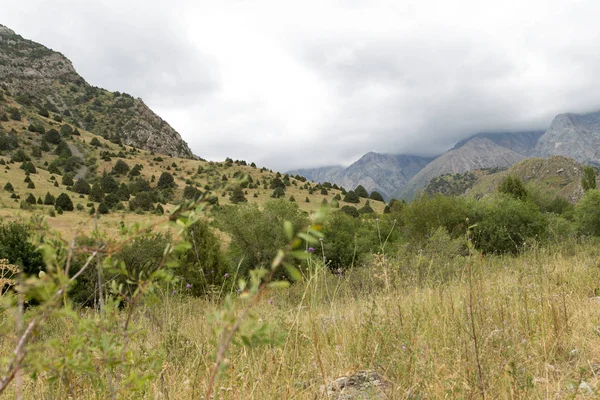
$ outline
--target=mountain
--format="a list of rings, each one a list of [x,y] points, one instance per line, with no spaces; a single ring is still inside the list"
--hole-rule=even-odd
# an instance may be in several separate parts
[[[377,191],[383,195],[385,199],[390,199],[395,192],[405,184],[433,159],[410,155],[397,155],[369,152],[345,169],[341,167],[329,167],[291,171],[290,174],[300,174],[316,182],[327,182],[335,183],[349,190],[361,185],[370,192]]]
[[[453,149],[455,150],[463,146],[473,139],[478,138],[488,139],[498,145],[523,155],[528,156],[532,154],[539,139],[544,134],[544,130],[539,130],[535,131],[513,132],[482,132],[462,140],[455,145]]]
[[[535,153],[542,157],[547,157],[558,155],[575,159],[579,162],[587,164],[600,165],[600,112],[592,112],[594,113],[581,114],[567,113],[556,116],[544,134],[540,137],[535,148]]]
[[[491,193],[495,193],[503,179],[509,175],[520,178],[531,190],[535,188],[551,201],[555,195],[563,198],[574,204],[582,197],[583,193],[581,182],[583,175],[583,165],[573,159],[561,156],[554,156],[550,158],[528,158],[507,169],[502,170],[494,169],[470,171],[462,174],[444,175],[432,180],[423,191],[429,194],[441,193],[452,195],[467,195],[477,198],[481,198]]]
[[[104,137],[116,143],[121,143],[175,157],[194,158],[192,151],[177,132],[156,114],[140,99],[136,99],[126,93],[112,92],[91,86],[76,72],[71,62],[63,55],[35,42],[23,38],[5,26],[0,25],[0,84],[6,95],[11,95],[25,111],[29,111],[33,123],[38,123],[36,119],[49,116],[58,122],[66,122]]]
[[[525,158],[525,156],[507,148],[499,145],[488,138],[476,136],[460,146],[452,149],[435,159],[420,171],[408,182],[401,189],[394,193],[394,197],[406,199],[413,199],[417,191],[425,187],[432,179],[442,175],[461,173],[478,169],[498,167],[507,167],[512,165]]]

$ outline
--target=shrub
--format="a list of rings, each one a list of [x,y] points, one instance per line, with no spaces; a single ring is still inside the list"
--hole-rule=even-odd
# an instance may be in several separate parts
[[[26,154],[23,149],[18,149],[13,153],[11,157],[11,161],[16,162],[21,162],[30,161],[30,159]]]
[[[352,217],[356,218],[360,217],[359,212],[355,207],[347,205],[345,205],[339,210],[342,212]]]
[[[359,214],[370,214],[375,212],[373,209],[370,205],[369,201],[367,200],[366,204],[361,208],[358,210]]]
[[[207,222],[201,220],[195,223],[185,230],[184,237],[192,246],[189,250],[181,254],[178,266],[174,271],[175,275],[179,277],[181,281],[192,286],[187,290],[190,294],[197,295],[203,295],[210,285],[220,286],[229,281],[233,284],[234,276],[226,276],[225,274],[232,272],[221,251],[221,246],[220,241],[211,230]]]
[[[63,136],[69,136],[73,133],[73,129],[70,125],[66,124],[63,124],[60,129],[60,134]]]
[[[509,175],[500,183],[498,190],[500,192],[511,196],[517,199],[521,200],[525,200],[528,195],[527,191],[522,181],[517,177]]]
[[[101,142],[97,139],[99,138],[94,137],[90,142],[91,145],[96,147],[100,147],[101,146]]]
[[[150,211],[154,209],[154,199],[152,195],[148,192],[139,192],[134,198],[129,201],[129,206],[132,211],[138,211],[136,210],[145,211]]]
[[[123,183],[121,183],[118,190],[117,191],[117,195],[121,201],[129,201],[130,197],[130,191],[128,187],[128,186]]]
[[[88,182],[83,178],[77,180],[73,185],[72,183],[72,190],[77,193],[82,194],[90,194],[91,188]]]
[[[102,177],[100,183],[103,192],[108,194],[109,193],[115,193],[118,191],[119,187],[119,183],[109,174],[105,173]]]
[[[335,270],[339,269],[344,270],[360,263],[374,247],[374,232],[361,223],[360,219],[352,217],[344,212],[334,212],[324,224],[323,231],[325,237],[323,241],[323,250],[330,269]]]
[[[55,206],[58,212],[59,208],[65,211],[72,211],[74,210],[74,206],[71,199],[68,194],[64,193],[62,193],[56,198],[55,205]]]
[[[21,121],[21,116],[20,112],[18,108],[9,108],[8,110],[10,118],[13,120],[17,121]]]
[[[72,152],[70,148],[66,142],[61,140],[57,145],[55,149],[54,154],[58,155],[60,159],[61,158],[66,159],[72,156]]]
[[[509,195],[500,194],[495,197],[478,203],[473,221],[475,225],[472,232],[473,241],[476,247],[484,253],[494,254],[509,253],[517,253],[528,239],[539,239],[546,231],[546,220],[533,203],[521,201]]]
[[[281,187],[276,187],[274,191],[272,192],[271,197],[274,198],[280,198],[284,196],[285,196],[285,190]]]
[[[103,204],[110,209],[115,209],[113,208],[117,207],[120,202],[120,201],[119,197],[115,194],[111,193],[106,195],[104,199]]]
[[[360,199],[358,195],[353,191],[350,191],[346,193],[343,200],[344,202],[353,203],[360,203]]]
[[[583,197],[575,207],[575,224],[580,233],[584,235],[596,236],[600,236],[600,190],[596,189],[589,189],[585,193]]]
[[[48,192],[47,192],[44,199],[44,205],[55,205],[55,202],[56,200],[54,196]]]
[[[70,173],[65,173],[62,178],[61,183],[66,186],[73,186],[74,184],[73,175]]]
[[[216,222],[220,228],[231,236],[230,251],[234,259],[234,264],[241,262],[240,272],[244,274],[250,269],[268,265],[277,253],[278,249],[282,248],[288,241],[283,225],[286,220],[291,222],[296,232],[307,224],[306,215],[299,210],[297,204],[282,199],[266,201],[262,210],[255,204],[250,204],[234,206],[224,206],[219,210]]]
[[[101,214],[108,214],[109,212],[109,207],[103,202],[101,202],[98,207],[98,213]]]
[[[187,185],[184,189],[183,193],[183,197],[184,199],[193,200],[198,200],[201,196],[202,195],[201,191],[196,188],[195,186],[191,185]]]
[[[44,264],[41,255],[30,241],[32,237],[32,232],[29,226],[23,223],[13,222],[0,224],[0,259],[7,259],[12,264],[19,265],[26,274],[36,274],[44,268]]]
[[[59,132],[54,129],[49,129],[45,134],[43,139],[47,142],[54,144],[59,144],[61,141],[61,137],[59,133]]]
[[[385,202],[383,197],[379,192],[375,191],[374,191],[370,194],[369,198],[375,201]]]
[[[29,204],[34,205],[36,204],[36,199],[34,195],[30,193],[29,193],[25,200],[25,202]]]
[[[175,181],[173,177],[170,173],[166,172],[163,172],[160,176],[157,183],[157,188],[160,189],[167,189],[176,187]]]
[[[14,192],[14,188],[12,184],[9,182],[7,182],[4,187],[3,189],[6,191],[10,192]]]
[[[582,177],[581,184],[584,191],[585,193],[589,190],[596,189],[596,175],[595,171],[592,167],[588,166],[584,166],[584,176]]]
[[[240,186],[236,186],[233,190],[231,195],[230,198],[231,203],[235,204],[248,202],[243,191],[241,187]]]
[[[27,186],[28,189],[35,189],[35,185],[33,181],[30,181]]]
[[[37,173],[37,171],[35,167],[32,162],[28,161],[23,163],[22,163],[20,167],[22,169],[26,172],[33,174]]]
[[[112,169],[112,173],[116,175],[123,175],[128,173],[130,169],[130,168],[127,163],[120,159],[115,163],[115,164]]]
[[[358,185],[355,189],[354,192],[360,197],[364,198],[368,198],[369,196],[368,192],[367,191],[362,185]]]

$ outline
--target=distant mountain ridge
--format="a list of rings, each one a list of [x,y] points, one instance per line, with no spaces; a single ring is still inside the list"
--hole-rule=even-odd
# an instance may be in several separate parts
[[[400,155],[368,153],[348,168],[334,167],[298,170],[308,178],[317,181],[328,181],[342,185],[347,189],[351,189],[361,184],[370,190],[379,190],[387,200],[392,197],[410,200],[432,180],[443,175],[464,173],[468,171],[493,168],[507,168],[527,158],[534,157],[549,158],[555,156],[562,156],[573,159],[580,163],[600,166],[600,111],[582,114],[568,113],[556,115],[547,130],[533,130],[518,132],[481,132],[461,140],[452,148],[438,157],[429,159],[427,165],[422,165],[423,157]]]
[[[331,182],[350,190],[352,190],[361,184],[368,192],[377,191],[389,200],[398,188],[405,184],[426,165],[434,158],[421,157],[410,155],[398,155],[369,152],[345,169],[340,166],[293,170],[288,173],[293,174],[299,174],[316,182]]]
[[[157,115],[141,100],[120,92],[110,92],[90,85],[77,73],[72,64],[65,56],[42,45],[23,38],[7,27],[0,25],[0,83],[3,89],[9,91],[21,106],[35,113],[52,113],[53,117],[83,128],[113,141],[175,157],[196,158],[187,144],[171,126]]]

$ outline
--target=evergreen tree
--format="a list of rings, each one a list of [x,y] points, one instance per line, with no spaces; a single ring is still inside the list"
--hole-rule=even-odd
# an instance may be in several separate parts
[[[369,196],[368,192],[367,191],[362,185],[358,185],[355,189],[354,192],[360,197],[364,198],[368,198]]]
[[[350,191],[345,194],[343,201],[350,203],[360,203],[360,200],[358,195],[353,191]]]
[[[71,199],[68,194],[64,193],[62,193],[56,198],[55,207],[57,208],[57,212],[59,208],[65,211],[72,211],[74,210],[74,206]]]
[[[233,189],[230,199],[231,203],[235,204],[247,202],[247,200],[243,191],[241,187],[237,186]]]
[[[585,193],[586,192],[592,189],[596,189],[596,175],[595,171],[592,167],[588,166],[584,166],[584,175],[581,181],[582,187]]]

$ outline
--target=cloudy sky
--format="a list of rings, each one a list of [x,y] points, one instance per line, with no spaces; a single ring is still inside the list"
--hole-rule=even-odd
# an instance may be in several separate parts
[[[600,110],[600,3],[595,0],[513,0],[493,1],[471,0],[349,0],[345,1],[229,0],[22,0],[3,3],[0,22],[23,36],[49,46],[70,58],[78,71],[91,85],[127,92],[142,99],[181,133],[195,153],[210,160],[243,159],[278,170],[304,167],[351,163],[368,151],[433,155],[450,148],[456,141],[479,131],[507,131],[547,127],[555,113]]]

